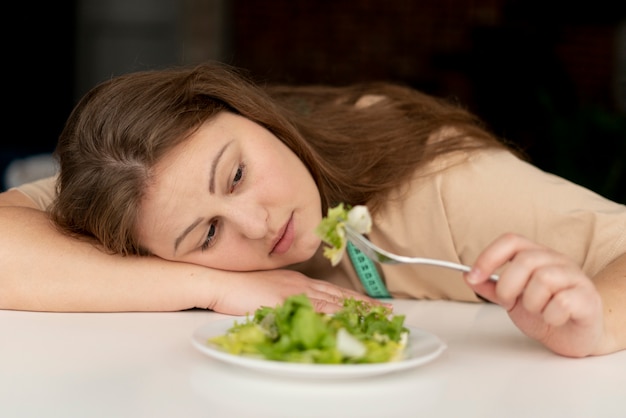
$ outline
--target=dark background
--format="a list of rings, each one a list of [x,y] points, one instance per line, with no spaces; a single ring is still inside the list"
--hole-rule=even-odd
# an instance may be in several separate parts
[[[4,172],[4,167],[15,158],[52,151],[65,121],[74,104],[75,16],[75,6],[73,1],[47,2],[28,2],[13,2],[3,15],[3,81],[2,110],[4,126],[4,132],[0,147],[0,173]]]
[[[587,2],[520,0],[392,0],[382,1],[320,0],[316,1],[294,0],[144,0],[110,1],[110,5],[136,4],[133,12],[117,8],[105,25],[97,19],[102,10],[92,11],[90,20],[84,17],[85,0],[16,5],[15,25],[20,33],[9,37],[6,86],[9,96],[5,103],[5,122],[14,127],[1,144],[0,169],[14,158],[52,151],[64,121],[80,94],[104,77],[127,71],[197,61],[199,57],[216,59],[246,68],[260,81],[342,84],[357,81],[385,79],[408,84],[429,93],[458,100],[485,121],[491,131],[520,145],[536,165],[588,187],[619,202],[626,203],[626,24],[626,2],[599,1]],[[112,47],[111,60],[90,58],[104,42],[96,36],[100,24],[123,45],[124,35],[135,43],[123,51]],[[152,8],[166,10],[158,22],[146,22]],[[202,50],[190,58],[189,43]],[[117,67],[105,68],[108,62],[117,62]],[[89,65],[99,67],[88,74]],[[146,53],[145,44],[149,44],[152,52]]]

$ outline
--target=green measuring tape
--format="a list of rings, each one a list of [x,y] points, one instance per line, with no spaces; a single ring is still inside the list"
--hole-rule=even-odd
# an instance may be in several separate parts
[[[375,298],[392,298],[382,280],[374,263],[349,241],[347,244],[347,251],[357,274],[368,295]]]

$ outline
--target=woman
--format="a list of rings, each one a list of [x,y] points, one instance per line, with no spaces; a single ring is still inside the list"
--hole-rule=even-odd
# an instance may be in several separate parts
[[[56,147],[61,169],[55,191],[52,179],[7,192],[0,219],[18,237],[0,245],[8,267],[2,277],[1,308],[45,310],[168,310],[202,307],[233,314],[247,313],[262,304],[273,305],[289,294],[307,292],[319,310],[334,312],[344,296],[366,298],[367,280],[363,283],[348,256],[334,269],[323,256],[320,241],[313,231],[328,208],[339,203],[368,205],[375,221],[370,238],[384,248],[403,254],[446,259],[472,265],[468,274],[421,266],[377,266],[383,290],[394,297],[489,301],[502,305],[520,329],[558,354],[576,357],[609,353],[626,348],[626,208],[569,182],[532,167],[480,127],[480,123],[466,111],[407,88],[382,83],[344,87],[258,87],[227,66],[213,65],[129,74],[101,84],[83,98],[71,115]],[[44,266],[57,266],[51,277],[41,276]],[[47,223],[42,211],[49,211],[57,230]],[[22,254],[31,246],[38,262]],[[501,275],[497,283],[487,280],[494,271]]]

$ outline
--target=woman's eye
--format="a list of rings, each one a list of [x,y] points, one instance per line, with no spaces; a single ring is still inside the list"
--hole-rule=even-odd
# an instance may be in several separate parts
[[[208,249],[214,245],[216,237],[218,226],[218,221],[212,221],[209,227],[207,234],[201,247],[201,250],[204,251]],[[230,186],[230,190],[231,194],[237,186],[241,183],[245,175],[245,164],[240,164],[237,169]]]
[[[201,247],[201,250],[204,251],[211,247],[212,246],[214,242],[217,229],[217,222],[212,222],[209,227],[209,230],[205,239]]]
[[[230,187],[230,192],[232,192],[235,188],[242,180],[245,174],[245,166],[244,164],[240,164],[236,172]]]

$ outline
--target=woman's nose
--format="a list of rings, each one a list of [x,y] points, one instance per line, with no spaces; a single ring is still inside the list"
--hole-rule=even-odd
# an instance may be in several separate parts
[[[230,212],[231,218],[237,227],[243,235],[250,239],[260,239],[266,237],[268,230],[268,214],[264,207],[257,205],[247,205],[243,206],[239,205],[237,208],[232,208]]]

